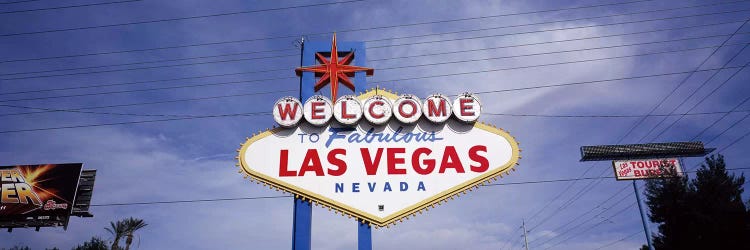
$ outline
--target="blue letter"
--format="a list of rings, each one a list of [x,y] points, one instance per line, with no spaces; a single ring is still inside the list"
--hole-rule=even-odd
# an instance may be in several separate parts
[[[352,131],[355,129],[353,128],[338,128],[330,127],[328,131],[332,133],[331,134],[328,139],[326,143],[326,147],[328,148],[334,139],[342,139],[346,137],[347,136],[343,134],[339,134],[339,132],[345,132]]]
[[[390,191],[388,192],[392,191],[391,187],[389,182],[386,182],[384,186],[384,192],[386,191]]]
[[[400,182],[400,191],[407,191],[408,189],[408,184],[405,182]]]
[[[374,192],[375,186],[376,186],[376,182],[371,182],[373,183],[368,182],[368,185],[370,192]]]
[[[424,184],[421,180],[418,185],[417,191],[426,191]]]
[[[335,183],[335,193],[339,193],[339,192],[343,193],[344,191],[344,184],[342,183]]]
[[[359,184],[361,183],[352,183],[352,192],[359,192]]]

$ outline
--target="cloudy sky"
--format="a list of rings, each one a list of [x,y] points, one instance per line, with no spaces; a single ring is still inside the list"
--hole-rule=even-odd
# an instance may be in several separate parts
[[[237,115],[267,111],[277,98],[298,93],[298,82],[292,69],[300,63],[296,40],[328,41],[335,30],[340,41],[366,41],[368,65],[376,69],[368,84],[423,97],[433,93],[456,94],[466,91],[481,93],[485,114],[480,119],[506,129],[520,141],[524,156],[517,171],[498,181],[391,228],[373,230],[373,246],[378,249],[520,249],[522,219],[527,222],[530,249],[635,249],[645,242],[631,183],[607,179],[504,185],[509,183],[613,175],[609,162],[579,163],[581,145],[700,140],[725,155],[730,168],[746,168],[750,161],[747,153],[750,103],[749,75],[743,66],[750,61],[746,21],[750,16],[748,1],[540,1],[408,1],[404,0],[324,2],[309,1],[167,0],[116,1],[112,4],[56,8],[100,3],[104,0],[34,1],[3,0],[0,11],[0,165],[83,162],[85,168],[98,170],[91,218],[72,218],[67,232],[60,228],[22,229],[0,233],[0,248],[26,244],[34,249],[57,247],[68,249],[96,235],[110,239],[104,229],[109,222],[131,216],[142,218],[150,225],[141,231],[135,244],[141,249],[199,249],[222,248],[290,249],[293,199],[287,197],[249,200],[149,205],[111,206],[106,204],[160,201],[275,196],[284,194],[245,181],[233,165],[236,148],[252,133],[275,125],[270,115]],[[353,249],[356,245],[356,222],[319,208],[313,208],[313,249]],[[688,171],[700,163],[700,159],[684,159]]]

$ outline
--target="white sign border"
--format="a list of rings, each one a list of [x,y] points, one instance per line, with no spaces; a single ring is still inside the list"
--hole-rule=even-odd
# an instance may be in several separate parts
[[[484,130],[499,135],[508,141],[512,149],[511,159],[504,165],[435,195],[406,208],[394,213],[390,216],[382,218],[351,207],[321,196],[304,189],[297,188],[290,184],[255,171],[247,165],[244,158],[245,152],[253,142],[289,128],[276,128],[255,134],[251,138],[247,138],[238,150],[239,154],[236,158],[239,162],[234,165],[240,168],[239,173],[243,173],[245,178],[250,178],[250,182],[255,182],[276,190],[292,194],[297,198],[310,201],[312,204],[337,211],[349,217],[354,217],[363,222],[371,224],[376,227],[388,227],[404,220],[409,216],[416,216],[416,213],[421,213],[461,195],[476,189],[481,186],[497,180],[497,176],[501,178],[510,171],[515,171],[515,166],[519,165],[518,161],[521,159],[519,145],[515,138],[502,129],[485,123],[475,122],[473,128]],[[382,89],[373,89],[357,96],[358,99],[363,100],[375,95],[381,95],[389,99],[396,99],[400,96]]]

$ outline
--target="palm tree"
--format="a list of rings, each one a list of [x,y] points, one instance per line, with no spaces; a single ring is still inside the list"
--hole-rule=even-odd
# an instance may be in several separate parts
[[[140,229],[148,225],[142,219],[138,219],[134,218],[130,217],[132,218],[124,219],[123,222],[125,228],[126,244],[125,250],[129,250],[131,244],[132,244],[134,233]]]
[[[126,229],[124,221],[119,221],[115,222],[110,222],[110,228],[105,228],[114,238],[114,240],[111,246],[111,250],[116,250],[120,249],[119,244],[120,239],[124,236],[126,235]]]

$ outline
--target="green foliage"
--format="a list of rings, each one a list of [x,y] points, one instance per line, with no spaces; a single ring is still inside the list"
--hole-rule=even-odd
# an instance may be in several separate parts
[[[126,245],[125,250],[129,250],[132,243],[135,232],[149,225],[145,223],[144,220],[130,217],[131,218],[125,219],[121,222],[123,222],[126,234]]]
[[[27,246],[21,246],[17,245],[7,249],[8,250],[29,250],[31,249]],[[0,249],[4,250],[7,248],[0,248]]]
[[[694,179],[689,181],[687,177],[648,180],[646,189],[647,203],[649,208],[651,221],[659,224],[659,232],[654,235],[654,247],[660,250],[683,249],[746,249],[743,238],[750,234],[750,215],[743,202],[741,196],[743,192],[744,176],[736,176],[727,172],[725,162],[722,155],[706,157],[706,163],[698,170]]]
[[[123,220],[115,222],[110,222],[110,228],[105,228],[105,230],[109,232],[112,236],[114,239],[111,246],[111,249],[114,250],[120,249],[119,243],[122,237],[126,236],[126,226]]]
[[[108,242],[97,237],[93,237],[88,241],[83,243],[83,244],[73,248],[73,250],[108,250]]]

